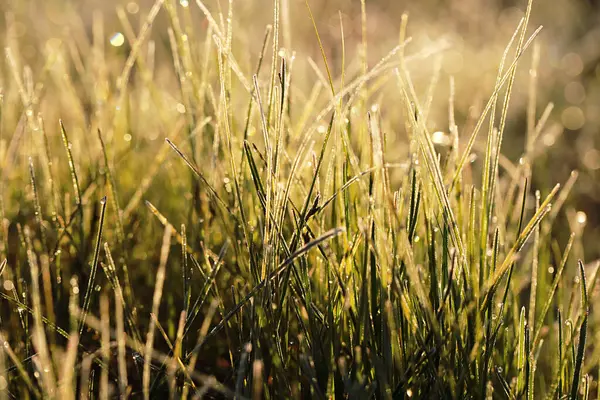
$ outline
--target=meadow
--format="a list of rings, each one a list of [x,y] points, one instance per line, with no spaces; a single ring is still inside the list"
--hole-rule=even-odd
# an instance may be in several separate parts
[[[509,7],[496,0],[400,3],[374,0],[320,2],[315,0],[231,1],[186,0],[10,2],[1,3],[4,56],[0,68],[0,399],[218,398],[479,399],[599,399],[600,323],[592,305],[598,301],[598,216],[600,152],[594,148],[600,115],[596,40],[600,33],[593,23],[585,26],[585,8],[574,1],[519,1]]]

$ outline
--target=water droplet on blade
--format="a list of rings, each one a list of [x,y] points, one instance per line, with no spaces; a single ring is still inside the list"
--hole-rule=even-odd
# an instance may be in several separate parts
[[[123,45],[125,41],[124,35],[120,32],[116,32],[110,39],[110,44],[115,47],[119,47]]]

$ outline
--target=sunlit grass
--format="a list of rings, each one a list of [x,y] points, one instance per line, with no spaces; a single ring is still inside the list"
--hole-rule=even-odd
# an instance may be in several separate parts
[[[495,86],[473,121],[455,115],[455,82],[440,69],[447,43],[440,42],[422,50],[411,45],[409,17],[399,19],[399,40],[379,62],[370,65],[367,50],[380,45],[367,41],[367,6],[361,1],[360,43],[346,43],[345,18],[339,13],[341,58],[329,57],[320,33],[325,20],[306,2],[306,13],[286,23],[287,1],[256,5],[274,17],[257,41],[260,51],[252,55],[235,44],[247,30],[237,24],[234,1],[213,9],[202,2],[156,0],[135,29],[125,9],[118,7],[119,33],[105,32],[103,19],[96,14],[89,38],[44,41],[43,65],[35,70],[24,64],[16,43],[8,44],[5,63],[0,65],[0,255],[1,299],[0,398],[60,397],[69,398],[199,398],[204,396],[246,398],[588,398],[597,392],[598,352],[593,341],[599,330],[589,311],[596,297],[598,266],[582,263],[582,217],[562,210],[578,175],[548,187],[533,187],[533,169],[547,147],[539,144],[552,128],[546,126],[553,105],[537,110],[538,68],[542,57],[536,40],[542,28],[530,26],[531,1],[499,59]],[[521,158],[515,164],[503,154],[511,114],[510,99],[517,84],[528,86],[527,124]],[[308,59],[287,47],[297,18],[310,20],[321,60]],[[421,62],[435,66],[428,84],[421,86],[413,76]],[[559,241],[557,218],[565,213],[573,230],[567,243]],[[432,127],[433,106],[448,108],[448,118]],[[529,82],[519,82],[517,69],[530,68]],[[439,85],[448,85],[449,98],[435,98]],[[346,46],[358,46],[357,60],[347,59]],[[312,82],[296,71],[314,71]]]

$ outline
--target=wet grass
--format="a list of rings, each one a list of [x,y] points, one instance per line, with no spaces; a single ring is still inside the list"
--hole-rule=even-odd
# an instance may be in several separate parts
[[[597,392],[599,354],[592,340],[599,331],[590,311],[597,291],[597,264],[586,264],[570,253],[583,246],[577,216],[568,243],[557,241],[557,220],[578,174],[551,187],[530,187],[551,104],[540,114],[536,104],[539,27],[529,27],[531,1],[499,61],[496,86],[473,122],[455,116],[454,79],[439,72],[443,46],[422,50],[411,47],[408,15],[401,17],[399,43],[377,64],[368,65],[365,4],[363,0],[358,60],[346,60],[345,21],[340,13],[341,59],[329,59],[318,29],[324,24],[306,3],[321,61],[309,60],[317,76],[312,83],[294,75],[305,59],[280,44],[288,42],[295,26],[281,16],[288,2],[274,1],[272,22],[257,41],[260,52],[248,55],[235,46],[244,29],[235,24],[236,3],[212,10],[200,0],[182,6],[170,0],[157,0],[135,32],[124,9],[116,10],[124,35],[110,44],[127,48],[121,54],[107,45],[100,16],[94,20],[91,39],[47,43],[45,67],[34,73],[22,60],[15,45],[6,48],[7,62],[0,67],[1,253],[1,305],[0,398],[191,398],[580,398],[588,399]],[[503,156],[504,137],[518,68],[530,68],[528,118],[521,158],[515,164]],[[419,88],[410,73],[416,60],[437,65],[428,85]],[[429,129],[434,103],[448,108],[445,133]],[[435,98],[436,86],[448,84],[450,98]],[[192,10],[200,13],[207,24],[199,28]],[[158,16],[169,22],[155,25]]]

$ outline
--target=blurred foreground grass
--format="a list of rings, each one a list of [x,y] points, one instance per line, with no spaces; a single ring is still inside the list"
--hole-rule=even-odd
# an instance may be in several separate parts
[[[600,350],[593,344],[600,330],[591,306],[597,298],[597,217],[599,153],[594,147],[598,118],[595,28],[577,28],[577,18],[592,26],[593,6],[575,2],[504,5],[486,1],[424,2],[405,11],[395,2],[345,2],[260,1],[214,2],[165,0],[154,2],[2,2],[5,57],[0,64],[0,216],[1,306],[0,397],[171,397],[460,398],[588,398],[597,393]]]

